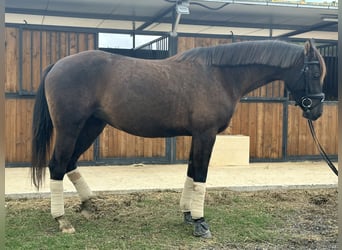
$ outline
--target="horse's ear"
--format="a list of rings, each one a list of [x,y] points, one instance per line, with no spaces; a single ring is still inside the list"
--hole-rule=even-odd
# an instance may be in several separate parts
[[[307,56],[312,55],[314,54],[314,50],[315,46],[313,39],[309,39],[311,40],[306,41],[304,45],[304,54]]]

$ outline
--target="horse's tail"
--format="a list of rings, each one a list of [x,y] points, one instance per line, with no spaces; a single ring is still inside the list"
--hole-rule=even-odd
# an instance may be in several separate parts
[[[50,151],[50,147],[53,130],[53,126],[49,111],[45,94],[45,79],[47,75],[53,66],[53,64],[47,67],[43,72],[41,80],[40,85],[37,91],[35,103],[34,105],[32,127],[32,140],[31,177],[33,183],[38,189],[41,187],[43,180],[45,176],[45,171],[47,163],[47,155]]]

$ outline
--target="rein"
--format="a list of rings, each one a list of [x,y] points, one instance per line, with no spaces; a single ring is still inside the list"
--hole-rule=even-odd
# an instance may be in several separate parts
[[[308,56],[305,56],[304,61],[304,65],[302,71],[302,72],[304,79],[305,87],[305,91],[302,96],[298,99],[296,101],[296,105],[300,106],[304,112],[309,112],[318,105],[323,102],[325,97],[324,93],[310,94],[309,91],[309,82],[308,77],[309,65],[320,64],[320,62],[318,61],[309,61],[307,57]],[[312,120],[308,119],[308,123],[310,130],[311,134],[318,149],[322,157],[337,177],[338,175],[338,171],[325,152],[318,139],[316,135],[312,121]],[[314,106],[313,101],[315,99],[319,101]]]
[[[310,130],[310,131],[318,149],[322,157],[326,162],[330,168],[335,174],[337,177],[338,175],[338,171],[325,152],[323,148],[318,140],[318,139],[316,135],[312,121],[309,119],[308,118],[308,123]]]

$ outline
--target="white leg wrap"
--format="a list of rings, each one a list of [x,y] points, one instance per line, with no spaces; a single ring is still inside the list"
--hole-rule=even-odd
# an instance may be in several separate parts
[[[69,179],[74,185],[80,197],[81,201],[83,201],[87,200],[92,197],[93,197],[93,194],[85,180],[82,176],[77,168],[76,169],[72,171],[67,173],[67,175]]]
[[[56,218],[61,216],[64,215],[64,202],[63,185],[63,181],[55,180],[50,179],[50,183],[51,201],[51,214],[53,218]]]
[[[194,182],[193,196],[192,201],[191,215],[193,219],[198,219],[204,217],[204,201],[206,190],[206,184],[204,183]]]
[[[193,191],[194,186],[193,185],[194,183],[192,178],[188,177],[186,177],[186,179],[182,193],[180,201],[180,207],[182,212],[190,212],[191,210],[191,205],[192,201]]]

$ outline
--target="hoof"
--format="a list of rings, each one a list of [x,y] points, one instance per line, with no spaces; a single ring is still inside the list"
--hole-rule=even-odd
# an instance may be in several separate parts
[[[65,216],[61,216],[61,217],[56,218],[56,220],[59,224],[59,228],[62,233],[65,233],[70,234],[75,233],[75,230],[71,223],[65,218],[63,217]]]
[[[82,209],[81,212],[82,216],[87,219],[89,220],[93,217],[94,217],[92,212],[88,210],[84,209]]]
[[[79,212],[87,219],[89,219],[96,218],[96,214],[97,208],[95,203],[93,199],[88,199],[90,200],[83,201],[80,206]]]
[[[194,224],[194,220],[192,219],[191,212],[185,212],[183,213],[184,217],[184,223],[187,224],[192,225]]]
[[[209,225],[205,222],[204,218],[200,218],[202,219],[194,220],[194,231],[193,235],[197,237],[199,237],[207,239],[212,238],[212,237],[211,233],[209,229]]]

